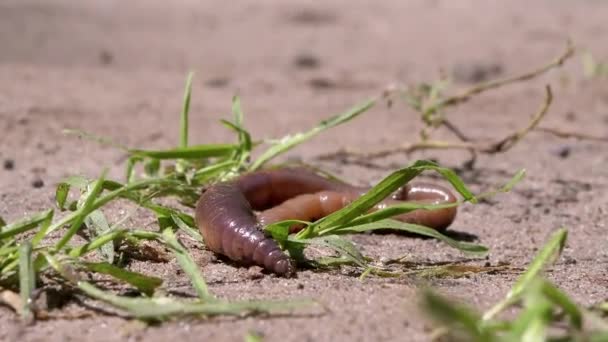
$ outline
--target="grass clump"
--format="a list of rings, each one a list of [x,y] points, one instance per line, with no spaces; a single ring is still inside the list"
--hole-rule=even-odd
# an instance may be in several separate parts
[[[239,98],[234,96],[232,103],[233,121],[223,120],[222,124],[236,133],[236,143],[189,145],[188,120],[191,97],[192,73],[187,79],[183,105],[180,117],[180,132],[177,147],[164,150],[148,150],[119,146],[105,139],[81,132],[69,132],[123,149],[128,153],[124,182],[107,179],[107,171],[103,170],[96,180],[74,175],[59,183],[55,195],[56,207],[8,224],[0,218],[0,294],[26,320],[31,321],[37,316],[31,305],[37,293],[49,282],[54,282],[121,310],[125,315],[145,320],[163,320],[182,315],[215,316],[292,310],[303,305],[311,305],[312,301],[230,301],[216,298],[208,288],[204,276],[181,239],[187,238],[202,248],[204,243],[189,209],[194,207],[202,188],[216,182],[230,179],[244,172],[257,170],[264,167],[277,157],[326,130],[354,119],[374,106],[375,100],[365,101],[344,112],[333,116],[307,131],[293,134],[277,140],[255,141],[244,127],[244,115]],[[371,273],[381,275],[386,274],[385,270],[372,264],[344,235],[389,228],[439,239],[449,246],[474,256],[485,256],[488,251],[487,247],[473,243],[458,241],[426,227],[391,220],[392,216],[418,209],[435,209],[449,205],[420,205],[408,203],[399,204],[371,214],[366,212],[394,191],[422,173],[428,171],[436,172],[446,179],[464,199],[456,205],[466,202],[474,203],[498,192],[506,192],[524,176],[521,170],[502,188],[475,196],[454,172],[435,163],[421,160],[390,174],[364,195],[343,209],[316,222],[301,222],[307,227],[297,234],[289,235],[288,228],[294,221],[280,222],[265,228],[297,261],[318,267],[349,265],[357,267],[363,276]],[[176,298],[162,293],[163,281],[157,277],[126,270],[120,264],[122,257],[115,252],[126,245],[131,248],[150,240],[172,252],[182,270],[189,278],[196,296],[192,298]],[[132,211],[113,223],[105,215],[103,209],[115,201],[126,201],[151,213],[156,218],[157,230],[143,230],[126,225]],[[122,296],[101,288],[95,280],[100,276],[137,291],[138,297]],[[303,251],[312,244],[336,251],[337,257],[323,260],[305,260]],[[252,152],[263,145],[269,145],[252,161]],[[166,199],[175,200],[180,209],[164,204]],[[20,294],[17,301],[9,294],[17,288]],[[70,193],[79,192],[78,200],[70,200]],[[83,274],[93,274],[92,279]]]
[[[520,275],[505,297],[482,314],[463,304],[454,302],[430,289],[425,290],[422,294],[422,307],[441,327],[434,331],[434,339],[449,337],[453,341],[497,342],[505,341],[608,341],[608,324],[591,311],[576,304],[570,297],[542,275],[542,271],[558,258],[566,243],[567,229],[558,229],[528,266],[526,271]],[[513,319],[497,319],[498,315],[506,310],[519,308],[519,311]]]

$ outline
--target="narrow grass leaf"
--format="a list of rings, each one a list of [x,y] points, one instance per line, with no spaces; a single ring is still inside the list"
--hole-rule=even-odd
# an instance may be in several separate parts
[[[426,204],[411,202],[404,202],[388,206],[389,207],[367,214],[358,217],[347,224],[350,226],[359,225],[378,221],[417,210],[435,210],[456,207],[463,203],[460,202],[441,204]]]
[[[513,323],[509,332],[512,339],[517,341],[528,342],[545,341],[548,327],[552,319],[552,305],[542,294],[540,290],[541,282],[540,278],[535,278],[534,282],[531,283],[525,294],[525,301],[524,310],[520,313]]]
[[[95,209],[93,205],[98,196],[104,188],[102,186],[104,181],[107,170],[103,170],[101,177],[95,182],[91,190],[84,195],[84,203],[82,207],[76,211],[76,215],[68,231],[56,245],[54,249],[59,250],[65,246],[76,233],[84,221],[86,217],[91,211]]]
[[[98,209],[91,212],[85,219],[85,223],[91,232],[91,236],[96,237],[104,234],[111,230],[105,215]],[[101,246],[100,249],[101,253],[104,257],[110,264],[114,263],[115,247],[112,241]]]
[[[168,186],[172,184],[180,184],[178,181],[162,178],[160,179],[149,179],[139,180],[120,187],[106,194],[101,196],[95,200],[90,209],[91,211],[99,208],[111,201],[119,197],[123,197],[139,204],[141,203],[130,194],[136,190],[144,189],[154,185],[164,185]],[[71,213],[63,217],[52,225],[49,229],[48,233],[52,232],[62,227],[75,221],[81,215],[81,209],[80,211]],[[106,185],[113,182],[102,182]]]
[[[46,215],[40,223],[40,228],[38,231],[31,240],[32,248],[36,248],[39,244],[46,236],[49,229],[52,223],[54,212],[53,210],[49,210]]]
[[[511,191],[514,186],[518,183],[524,178],[526,174],[526,170],[522,169],[517,172],[516,173],[507,183],[498,189],[483,193],[476,196],[479,199],[485,198],[492,197],[499,193],[505,193]]]
[[[455,172],[451,169],[443,167],[436,165],[429,165],[428,164],[424,165],[416,166],[422,169],[422,171],[433,170],[443,176],[464,199],[465,201],[469,201],[473,203],[477,203],[477,199],[464,183],[461,178],[457,176]]]
[[[244,338],[244,342],[264,342],[263,335],[253,331],[249,331],[245,336]]]
[[[231,144],[209,144],[205,145],[195,145],[184,147],[162,150],[144,150],[134,149],[129,151],[131,154],[136,156],[160,159],[198,159],[216,157],[221,157],[230,155],[238,146]]]
[[[22,319],[26,322],[31,322],[34,318],[32,310],[32,294],[35,288],[36,281],[35,276],[36,278],[32,260],[32,245],[28,242],[23,242],[19,248],[19,283],[21,300],[23,305],[21,312]]]
[[[52,215],[53,210],[49,209],[44,211],[30,216],[9,224],[5,225],[0,232],[0,240],[4,239],[8,237],[13,237],[17,235],[25,232],[35,228],[40,224],[48,219],[49,215]]]
[[[194,228],[177,215],[173,213],[172,212],[170,216],[173,221],[177,227],[183,231],[195,240],[195,241],[203,243],[203,239],[201,233],[200,235],[199,231]]]
[[[483,342],[492,342],[496,340],[486,331],[480,329],[478,323],[480,319],[477,313],[465,306],[453,303],[442,296],[430,290],[425,290],[422,296],[422,305],[425,311],[434,319],[452,329],[449,330],[461,330],[471,337],[470,341]]]
[[[105,245],[115,240],[123,237],[127,234],[127,230],[121,229],[114,229],[98,236],[93,239],[89,242],[83,245],[73,248],[69,253],[70,257],[77,258],[90,252],[101,248]]]
[[[539,274],[546,266],[557,258],[560,254],[565,245],[567,237],[567,230],[562,228],[555,232],[539,252],[528,266],[527,270],[518,278],[514,285],[503,300],[498,303],[484,314],[484,320],[489,320],[517,300],[524,291],[536,278]]]
[[[310,239],[304,241],[305,243],[315,245],[327,247],[333,250],[343,257],[351,261],[357,265],[364,268],[367,267],[367,262],[363,256],[356,247],[353,243],[343,238],[336,235],[327,236]]]
[[[127,312],[133,317],[144,320],[161,320],[177,316],[192,315],[204,315],[208,316],[225,315],[241,315],[249,313],[269,313],[290,310],[314,304],[314,302],[305,300],[299,301],[280,302],[258,301],[237,302],[233,303],[220,301],[202,302],[191,302],[179,301],[166,297],[144,298],[133,298],[118,296],[101,290],[87,282],[82,281],[78,283],[79,289],[89,296],[110,304]]]
[[[288,239],[290,228],[295,225],[300,225],[307,226],[311,224],[310,222],[298,220],[285,220],[287,221],[282,221],[271,224],[264,227],[264,231],[271,235],[272,238],[276,241],[283,247]]]
[[[57,272],[61,276],[65,279],[73,284],[77,284],[80,280],[80,277],[72,265],[68,263],[61,260],[54,255],[51,254],[46,251],[42,251],[39,256],[34,262],[35,269],[40,269],[45,266],[48,265]]]
[[[195,290],[201,300],[209,300],[214,298],[209,292],[205,281],[197,265],[191,257],[186,248],[181,245],[175,236],[171,228],[164,228],[162,235],[163,239],[167,246],[173,250],[176,256],[178,262],[186,274],[189,276]]]
[[[230,170],[239,164],[238,162],[233,160],[229,160],[217,163],[199,169],[195,171],[192,177],[193,183],[198,184],[202,184],[207,182],[223,172]]]
[[[543,279],[541,289],[543,295],[547,297],[553,304],[557,305],[562,308],[564,312],[570,317],[570,326],[574,327],[575,329],[580,331],[583,327],[583,318],[581,310],[578,307],[566,294],[559,289],[553,284]]]
[[[57,207],[62,211],[66,210],[65,209],[65,203],[69,194],[70,186],[68,183],[64,183],[62,182],[57,185],[55,196],[56,202]]]
[[[474,197],[461,180],[454,174],[449,173],[446,169],[440,167],[435,163],[423,160],[418,160],[408,167],[395,171],[381,181],[375,186],[356,200],[344,208],[329,215],[299,233],[298,237],[303,238],[316,236],[319,231],[323,231],[331,227],[340,228],[340,226],[351,221],[358,216],[365,213],[378,203],[385,199],[400,187],[404,185],[424,171],[430,169],[438,171],[443,175],[450,178],[449,180],[458,192],[466,199],[474,200]]]
[[[183,148],[188,146],[189,119],[188,121],[190,107],[192,88],[192,82],[194,74],[195,73],[191,72],[187,75],[186,83],[183,104],[181,113],[180,118],[180,131],[179,135],[180,139],[179,147]]]
[[[249,167],[251,171],[257,170],[269,161],[279,155],[288,151],[299,144],[330,128],[346,122],[365,112],[371,108],[376,103],[372,100],[368,100],[362,104],[358,105],[343,113],[339,114],[321,122],[315,127],[307,132],[294,134],[295,135],[285,137],[262,153],[258,159]]]
[[[153,178],[158,177],[160,176],[160,172],[161,162],[159,159],[153,158],[148,158],[144,163],[144,174],[146,177]]]
[[[356,217],[366,212],[379,202],[383,200],[400,187],[408,182],[423,171],[415,167],[426,163],[422,161],[417,161],[411,166],[394,172],[382,180],[375,186],[362,196],[347,206],[323,218],[299,233],[297,237],[307,237],[312,234],[313,237],[319,232],[331,227],[337,227],[350,221]]]
[[[434,229],[419,225],[397,221],[390,219],[381,220],[381,221],[353,226],[349,226],[331,231],[335,234],[360,233],[369,231],[389,229],[411,233],[434,238],[443,242],[450,246],[467,254],[479,257],[485,257],[490,250],[485,246],[468,242],[455,240],[445,235]]]
[[[76,176],[70,176],[64,179],[61,183],[66,184],[70,186],[70,188],[73,187],[78,189],[82,189],[86,188],[89,184],[90,182],[85,177],[78,175],[74,175]]]
[[[140,273],[129,271],[115,266],[106,262],[94,263],[86,263],[80,263],[90,271],[105,274],[126,282],[135,287],[140,291],[149,296],[150,296],[154,293],[155,289],[163,283],[162,279],[157,277],[147,276]]]

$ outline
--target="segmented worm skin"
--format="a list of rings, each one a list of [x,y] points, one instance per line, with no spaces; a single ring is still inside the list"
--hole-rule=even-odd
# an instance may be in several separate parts
[[[300,168],[282,168],[284,169],[265,170],[245,174],[233,181],[219,183],[211,186],[200,196],[195,212],[195,219],[207,246],[210,250],[243,264],[255,264],[280,275],[291,276],[296,271],[293,261],[284,253],[272,238],[265,236],[262,230],[263,226],[276,222],[288,219],[311,221],[324,217],[344,207],[362,195],[367,189],[327,179],[309,170]],[[404,200],[432,204],[455,202],[456,198],[449,190],[441,186],[425,183],[413,183],[403,187],[393,194],[392,199],[388,199],[375,206],[376,210]],[[455,218],[456,207],[432,210],[418,210],[394,217],[401,221],[425,225],[440,230],[447,228]],[[294,226],[291,231],[296,232],[298,227]],[[256,217],[255,211],[260,212]]]

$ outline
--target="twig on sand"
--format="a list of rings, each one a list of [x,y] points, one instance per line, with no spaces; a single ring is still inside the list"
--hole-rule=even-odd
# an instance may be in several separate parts
[[[364,152],[348,149],[342,149],[317,156],[317,160],[330,160],[339,159],[344,162],[356,164],[369,163],[373,160],[395,154],[402,153],[408,154],[418,150],[439,149],[453,149],[468,150],[472,157],[464,164],[472,167],[478,153],[493,154],[504,152],[508,150],[521,140],[532,130],[541,130],[559,136],[572,136],[587,140],[588,136],[574,133],[566,133],[552,129],[537,127],[548,111],[553,99],[551,88],[547,84],[545,98],[541,107],[530,120],[525,127],[508,135],[498,141],[476,141],[470,138],[453,123],[445,118],[442,109],[449,106],[454,106],[468,101],[474,96],[491,89],[495,89],[506,85],[529,80],[541,75],[552,69],[560,66],[573,55],[575,50],[572,43],[568,40],[566,48],[560,55],[547,64],[516,76],[480,83],[458,94],[441,98],[439,94],[439,89],[432,89],[428,91],[427,98],[420,99],[413,107],[420,113],[425,126],[420,133],[421,139],[416,142],[407,142],[399,145],[368,152]],[[439,127],[444,127],[456,137],[458,141],[434,140],[429,138],[427,130]],[[392,102],[391,96],[404,91],[402,87],[390,87],[382,93],[381,98],[386,99],[390,106]],[[425,105],[425,100],[430,103]]]

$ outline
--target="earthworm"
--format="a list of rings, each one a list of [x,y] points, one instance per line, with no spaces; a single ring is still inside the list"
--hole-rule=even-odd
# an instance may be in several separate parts
[[[195,211],[195,220],[209,250],[246,265],[256,264],[279,275],[291,276],[296,271],[292,259],[282,251],[274,239],[266,236],[262,230],[263,226],[276,222],[288,219],[311,221],[324,217],[342,208],[362,195],[368,189],[328,179],[306,169],[300,168],[284,168],[247,173],[231,181],[216,183],[205,190],[198,201]],[[392,197],[376,205],[375,210],[406,200],[431,204],[455,202],[456,198],[449,190],[441,186],[425,183],[413,183],[400,188]],[[442,230],[451,224],[456,214],[456,207],[432,210],[417,210],[394,217],[401,221],[419,224]]]

